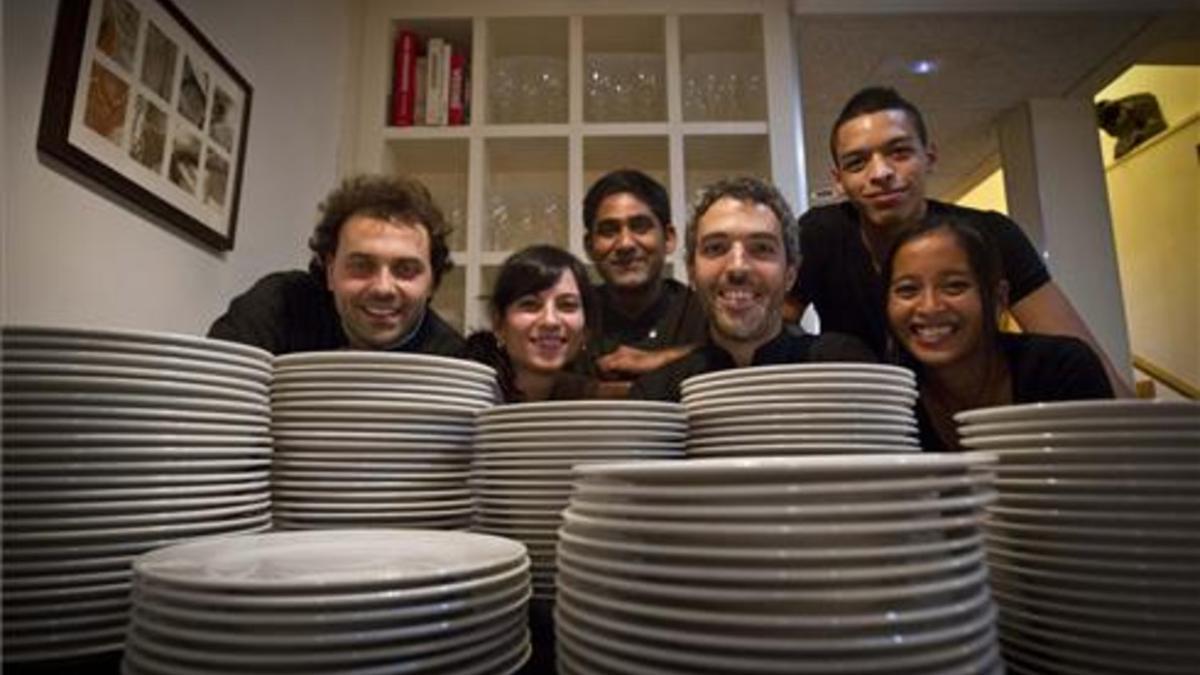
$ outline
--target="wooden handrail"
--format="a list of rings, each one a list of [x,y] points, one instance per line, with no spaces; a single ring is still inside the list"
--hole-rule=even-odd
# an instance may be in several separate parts
[[[1134,367],[1181,395],[1192,400],[1200,399],[1200,389],[1145,358],[1137,355],[1133,355],[1133,363]]]

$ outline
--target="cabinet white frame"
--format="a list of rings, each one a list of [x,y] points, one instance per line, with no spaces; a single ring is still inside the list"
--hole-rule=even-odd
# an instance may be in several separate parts
[[[467,146],[466,249],[453,252],[455,263],[465,269],[465,328],[485,327],[488,321],[479,299],[485,295],[482,268],[500,264],[506,253],[482,250],[482,235],[487,218],[485,201],[486,140],[501,138],[562,138],[567,144],[567,219],[570,249],[585,260],[581,203],[588,186],[584,184],[584,139],[619,136],[652,136],[667,139],[671,206],[681,243],[671,263],[676,278],[686,279],[682,242],[690,195],[686,195],[685,141],[692,136],[757,135],[768,137],[771,178],[798,213],[806,206],[799,90],[799,73],[788,0],[531,0],[498,2],[491,0],[366,0],[362,11],[361,52],[356,105],[358,112],[352,171],[377,173],[385,168],[384,153],[388,142],[421,139],[465,139]],[[687,122],[683,121],[680,22],[683,15],[761,15],[767,120],[743,122]],[[664,122],[584,123],[584,18],[591,16],[628,16],[652,15],[664,18],[667,98],[667,118]],[[567,17],[568,27],[568,121],[564,124],[490,124],[486,118],[488,19],[506,17]],[[455,127],[389,127],[386,123],[387,102],[392,82],[392,32],[394,22],[440,20],[469,21],[471,26],[472,114],[468,125]]]

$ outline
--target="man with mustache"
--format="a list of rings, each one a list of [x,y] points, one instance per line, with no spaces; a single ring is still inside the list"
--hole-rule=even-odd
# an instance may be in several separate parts
[[[784,298],[795,281],[800,258],[792,211],[776,188],[753,177],[720,181],[705,190],[688,225],[685,242],[689,277],[708,318],[709,330],[704,343],[684,357],[639,378],[631,388],[630,397],[657,400],[680,401],[680,386],[686,378],[703,373],[737,367],[817,361],[875,361],[869,349],[855,338],[830,332],[819,337],[802,334],[797,327],[783,323]]]
[[[868,87],[855,94],[846,104],[833,125],[830,142],[834,165],[832,175],[847,201],[811,209],[799,219],[801,246],[804,253],[789,313],[797,317],[812,303],[820,318],[822,330],[852,334],[864,340],[881,358],[887,356],[889,341],[883,309],[884,287],[879,268],[898,232],[928,218],[952,218],[978,229],[999,248],[1008,286],[1010,313],[1025,332],[1078,337],[1103,356],[1102,350],[1066,296],[1053,281],[1037,251],[1016,223],[997,212],[985,212],[926,199],[926,180],[938,156],[918,109],[891,88]],[[1105,357],[1105,366],[1115,390],[1128,390],[1123,381]]]
[[[232,301],[227,311],[211,325],[208,336],[257,346],[277,355],[295,352],[345,349],[380,350],[458,356],[464,349],[463,337],[428,307],[432,293],[451,264],[447,242],[449,227],[425,186],[413,179],[378,176],[359,176],[345,181],[319,205],[322,216],[308,242],[312,255],[308,269],[271,273]]]
[[[599,326],[591,330],[589,348],[599,377],[610,380],[629,380],[686,355],[705,334],[704,314],[694,295],[686,286],[664,275],[665,259],[676,249],[676,234],[671,219],[669,199],[664,187],[645,173],[629,168],[607,173],[590,188],[584,200],[585,249],[604,282],[598,289],[600,304]]]

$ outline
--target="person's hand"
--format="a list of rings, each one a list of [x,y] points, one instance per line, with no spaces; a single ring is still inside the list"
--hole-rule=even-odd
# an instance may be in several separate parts
[[[663,359],[663,352],[642,350],[625,345],[621,345],[615,350],[597,359],[596,366],[602,377],[613,379],[624,379],[631,378],[656,369],[668,361]]]

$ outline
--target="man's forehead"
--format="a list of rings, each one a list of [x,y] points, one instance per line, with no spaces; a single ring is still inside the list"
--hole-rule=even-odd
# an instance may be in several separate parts
[[[605,218],[615,216],[614,212],[619,212],[631,211],[653,216],[653,212],[650,206],[639,196],[631,192],[625,191],[611,194],[602,199],[597,209],[598,218]]]
[[[837,128],[835,139],[839,152],[857,149],[849,146],[857,140],[860,144],[868,140],[860,137],[863,133],[883,136],[884,143],[902,139],[920,139],[914,118],[906,111],[901,109],[886,109],[856,116],[846,121]]]
[[[782,228],[773,210],[765,204],[729,197],[723,197],[712,204],[708,211],[697,222],[698,237],[703,238],[709,236],[756,236],[773,235],[778,238],[782,238]]]

